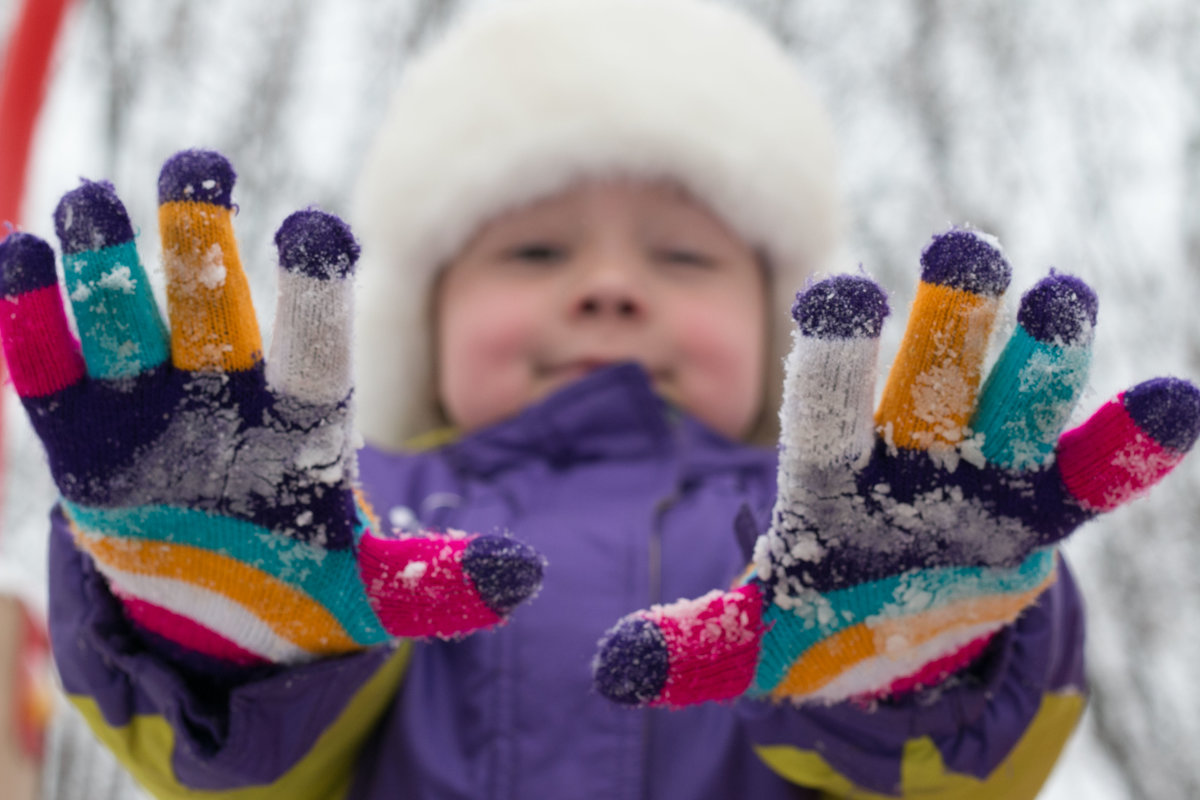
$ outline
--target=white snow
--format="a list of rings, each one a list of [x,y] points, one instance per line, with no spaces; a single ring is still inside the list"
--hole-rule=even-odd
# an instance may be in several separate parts
[[[136,289],[136,283],[132,276],[131,267],[123,265],[116,265],[108,273],[103,273],[96,283],[98,287],[112,291],[117,291],[127,294],[133,294]]]
[[[222,249],[219,243],[214,243],[204,251],[199,269],[196,274],[196,280],[207,289],[212,290],[218,289],[224,285],[226,277],[226,266]]]

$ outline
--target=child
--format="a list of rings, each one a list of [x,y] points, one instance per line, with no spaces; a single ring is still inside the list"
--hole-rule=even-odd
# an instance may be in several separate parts
[[[478,13],[412,67],[364,168],[356,225],[363,247],[355,395],[361,483],[373,507],[395,528],[478,532],[388,539],[351,491],[347,281],[358,247],[336,219],[303,211],[281,227],[278,323],[265,368],[228,226],[232,172],[214,153],[185,152],[166,165],[159,187],[172,335],[161,332],[132,259],[132,231],[109,187],[89,183],[63,200],[57,221],[84,354],[73,351],[49,300],[45,247],[14,236],[3,249],[5,349],[64,496],[52,533],[52,625],[62,682],[100,737],[159,796],[302,797],[789,797],[842,796],[1033,797],[1082,710],[1082,613],[1070,575],[1049,549],[991,552],[1019,540],[990,513],[979,514],[913,569],[985,564],[1016,586],[1032,558],[1035,590],[970,634],[944,625],[903,672],[782,692],[796,703],[766,702],[761,664],[798,662],[802,652],[748,611],[794,607],[868,584],[849,567],[867,550],[872,581],[913,553],[852,540],[888,502],[876,497],[840,550],[826,529],[804,524],[804,485],[785,481],[751,578],[701,601],[699,634],[680,605],[631,616],[610,634],[591,672],[600,634],[635,609],[732,584],[776,497],[776,454],[738,441],[771,442],[791,291],[826,258],[836,237],[829,129],[807,89],[768,38],[732,12],[699,0],[529,0]],[[853,277],[812,286],[799,299],[781,476],[807,480],[836,474],[820,464],[907,464],[946,499],[917,511],[959,514],[985,472],[970,462],[1043,464],[1043,441],[1030,435],[998,454],[993,436],[975,454],[944,429],[910,424],[917,411],[885,392],[883,443],[857,418],[886,301],[869,280]],[[1008,269],[984,238],[954,231],[929,248],[922,289],[976,335],[948,345],[952,369],[978,372],[980,331]],[[1086,287],[1057,280],[1026,324],[1034,342],[1057,341],[1055,418],[1078,391],[1093,312]],[[1197,395],[1173,383],[1128,414],[1159,446],[1149,484],[1195,440]],[[780,541],[801,565],[830,568],[791,594]],[[405,452],[406,441],[442,422],[458,434],[426,452]],[[1108,491],[1110,451],[1094,448],[1083,475]],[[1087,516],[1079,502],[1054,532],[1032,531],[1047,546]],[[410,638],[463,634],[508,619],[498,631],[451,640]],[[835,659],[834,677],[853,677],[855,661]],[[931,316],[918,307],[914,352]],[[1045,512],[1046,493],[1033,492],[1026,504]]]

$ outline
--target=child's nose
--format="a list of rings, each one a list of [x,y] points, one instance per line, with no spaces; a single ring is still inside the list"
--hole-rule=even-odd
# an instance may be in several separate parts
[[[646,292],[634,270],[624,264],[593,265],[586,273],[576,288],[572,309],[576,315],[583,318],[609,318],[636,319],[645,316],[647,305]]]
[[[639,315],[640,305],[632,298],[619,293],[593,292],[580,299],[578,309],[582,315],[593,316],[608,314],[623,317],[633,317]]]

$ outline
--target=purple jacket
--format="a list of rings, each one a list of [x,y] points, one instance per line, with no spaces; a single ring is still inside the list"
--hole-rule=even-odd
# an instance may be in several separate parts
[[[166,795],[188,789],[225,790],[271,784],[263,797],[446,798],[816,798],[792,781],[842,794],[860,790],[903,796],[965,780],[1010,781],[1009,794],[1041,783],[1082,708],[1082,610],[1068,570],[974,667],[937,690],[874,706],[788,707],[748,701],[672,711],[616,707],[591,690],[590,663],[599,636],[621,616],[643,607],[728,585],[746,561],[732,522],[743,506],[765,520],[773,500],[775,454],[728,442],[660,402],[637,367],[625,366],[594,374],[508,421],[429,453],[396,455],[365,449],[360,456],[362,481],[382,518],[473,531],[510,531],[542,552],[548,560],[543,590],[503,627],[456,642],[420,642],[297,667],[231,675],[199,674],[194,665],[130,626],[85,557],[74,551],[60,519],[52,541],[52,635],[64,686],[100,735],[150,788]]]

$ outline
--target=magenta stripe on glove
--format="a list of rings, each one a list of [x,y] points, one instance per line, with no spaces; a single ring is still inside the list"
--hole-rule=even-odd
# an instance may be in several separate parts
[[[1080,426],[1064,433],[1058,446],[1058,467],[1064,483],[1075,499],[1084,507],[1097,512],[1112,510],[1147,490],[1175,467],[1189,451],[1200,432],[1200,392],[1189,382],[1172,378],[1159,378],[1144,382],[1111,400]]]
[[[29,234],[13,233],[0,244],[0,334],[3,338],[5,356],[14,386],[21,397],[44,397],[82,381],[86,371],[79,344],[71,332],[65,313],[58,283],[53,252],[47,243]]]

